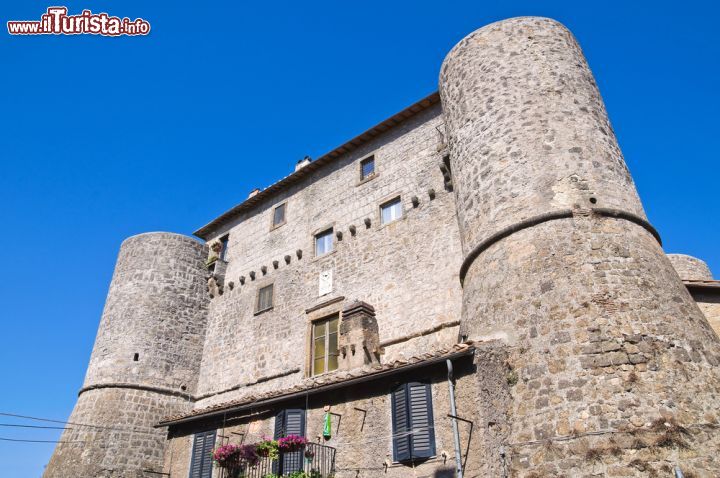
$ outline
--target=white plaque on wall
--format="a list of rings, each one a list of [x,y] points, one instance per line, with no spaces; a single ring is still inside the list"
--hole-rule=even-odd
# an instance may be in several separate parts
[[[332,283],[333,281],[332,270],[328,270],[326,271],[322,271],[319,275],[319,296],[322,296],[331,292],[332,290]]]

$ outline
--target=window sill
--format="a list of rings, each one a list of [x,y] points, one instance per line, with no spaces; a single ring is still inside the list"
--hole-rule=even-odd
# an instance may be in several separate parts
[[[363,179],[359,180],[359,182],[357,182],[355,186],[357,187],[362,185],[378,177],[379,175],[379,173],[375,172]]]
[[[254,312],[254,316],[257,316],[262,314],[266,312],[272,311],[275,308],[271,306],[271,307]]]
[[[403,211],[403,215],[399,218],[394,220],[380,225],[377,230],[381,230],[386,227],[399,223],[407,218],[406,214],[405,216],[405,211]]]
[[[316,374],[308,374],[307,378],[314,379],[321,377],[329,376],[330,375],[335,374],[340,370],[338,367],[337,369],[330,371],[325,372]]]
[[[332,255],[336,253],[337,251],[337,249],[333,249],[333,250],[329,252],[319,256],[315,256],[311,261],[311,263],[314,262],[319,261]]]
[[[288,222],[286,220],[276,225],[272,225],[270,229],[270,231],[273,231],[283,226]]]

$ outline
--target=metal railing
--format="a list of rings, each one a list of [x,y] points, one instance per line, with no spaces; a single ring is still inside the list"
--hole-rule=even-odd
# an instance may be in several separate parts
[[[280,452],[279,457],[274,460],[267,458],[261,458],[255,465],[246,467],[238,476],[245,478],[286,477],[296,472],[305,472],[307,478],[333,478],[335,471],[335,448],[312,442],[307,444],[304,450],[292,452]]]

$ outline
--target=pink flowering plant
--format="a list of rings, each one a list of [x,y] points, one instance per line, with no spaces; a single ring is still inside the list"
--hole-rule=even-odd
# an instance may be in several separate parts
[[[286,452],[292,452],[304,449],[308,442],[307,438],[296,435],[290,435],[283,437],[278,440],[278,446],[281,451]]]
[[[254,466],[258,461],[258,456],[255,445],[240,445],[228,444],[219,447],[213,451],[213,459],[217,464],[220,467],[233,472],[240,470],[245,466]]]

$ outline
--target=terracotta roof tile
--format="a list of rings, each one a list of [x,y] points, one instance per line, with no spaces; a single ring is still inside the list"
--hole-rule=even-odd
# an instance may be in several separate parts
[[[167,426],[179,421],[186,421],[191,418],[201,418],[217,412],[247,405],[252,405],[267,400],[284,398],[298,392],[319,391],[324,387],[378,374],[393,370],[399,370],[414,365],[460,354],[470,354],[474,349],[472,342],[454,344],[451,348],[441,348],[433,352],[424,353],[420,356],[413,356],[406,360],[398,360],[384,364],[376,364],[360,369],[348,371],[339,371],[317,377],[309,377],[300,384],[281,390],[275,390],[257,394],[249,394],[240,398],[193,410],[187,413],[165,417],[157,426]]]

